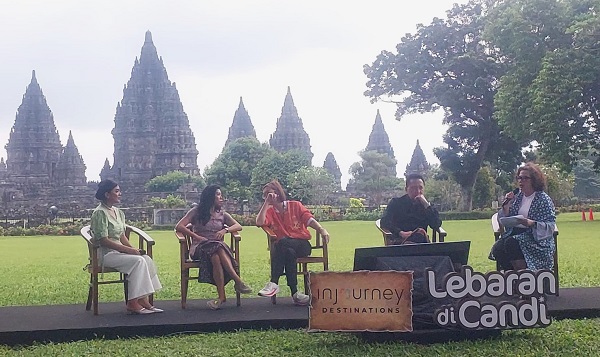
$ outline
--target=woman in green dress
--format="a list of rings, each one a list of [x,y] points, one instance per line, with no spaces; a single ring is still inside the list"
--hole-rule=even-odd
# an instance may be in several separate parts
[[[126,236],[125,231],[126,226],[124,213],[114,205],[119,203],[121,198],[121,191],[117,183],[111,180],[103,180],[98,185],[98,189],[95,196],[101,202],[93,212],[91,219],[91,228],[94,238],[99,244],[101,248],[101,261],[102,267],[109,267],[127,275],[128,287],[127,311],[132,314],[149,314],[164,311],[150,304],[148,297],[162,287],[157,275],[156,267],[152,259],[142,251],[133,247]]]

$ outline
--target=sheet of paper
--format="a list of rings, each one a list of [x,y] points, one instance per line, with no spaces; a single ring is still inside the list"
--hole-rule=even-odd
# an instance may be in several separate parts
[[[515,216],[503,217],[499,218],[500,223],[505,227],[514,227],[519,225],[521,220],[526,218],[522,215],[517,215]]]

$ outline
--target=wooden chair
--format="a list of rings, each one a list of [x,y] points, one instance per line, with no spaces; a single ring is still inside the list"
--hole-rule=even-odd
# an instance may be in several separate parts
[[[177,231],[175,233],[180,245],[180,271],[181,279],[180,278],[181,285],[181,308],[184,309],[186,308],[187,297],[189,281],[198,279],[200,266],[200,262],[191,258],[189,250],[192,242],[192,238]],[[241,240],[241,235],[237,232],[232,232],[230,235],[230,241],[229,248],[233,251],[234,257],[239,266],[240,262],[239,249],[239,244]],[[236,291],[236,305],[241,306],[241,297],[240,293]],[[190,273],[190,269],[198,269],[198,274],[191,276]]]
[[[312,239],[310,240],[312,248],[311,255],[307,257],[297,258],[297,274],[303,276],[304,286],[306,294],[310,294],[310,290],[308,278],[309,275],[308,264],[323,264],[323,271],[328,271],[328,243],[324,241],[318,231],[315,231],[315,236],[314,245]],[[270,263],[272,260],[273,249],[271,249],[274,243],[277,239],[276,235],[269,227],[261,227],[266,234],[268,243],[268,249],[270,253]],[[272,304],[276,304],[276,295],[271,297]],[[314,255],[316,250],[318,254]],[[322,253],[318,253],[319,249]]]
[[[555,250],[553,258],[554,259],[553,272],[555,276],[556,282],[556,292],[558,297],[559,287],[559,281],[558,258],[558,251],[557,238],[559,233],[557,224],[553,233],[553,237],[555,245]],[[498,213],[496,213],[492,216],[491,221],[494,237],[494,242],[496,242],[501,236],[503,232],[502,226],[500,225],[498,217]],[[496,268],[499,272],[501,270],[498,261],[496,264]]]
[[[375,224],[377,228],[382,234],[384,241],[384,245],[387,246],[389,245],[389,242],[393,235],[391,232],[381,226],[381,220],[379,219],[375,221]],[[439,242],[444,242],[446,237],[447,233],[442,227],[437,228],[439,229],[433,229],[431,240],[434,243],[438,241],[438,235],[439,237]]]
[[[100,246],[98,242],[94,241],[92,235],[90,225],[86,225],[80,231],[82,237],[86,240],[89,253],[89,262],[84,269],[90,274],[90,278],[86,310],[89,311],[93,305],[93,314],[98,316],[99,285],[118,283],[123,283],[124,287],[125,303],[128,298],[127,288],[128,289],[127,275],[119,272],[114,269],[105,267],[104,269],[100,266],[99,251]],[[137,248],[144,249],[149,257],[152,257],[152,248],[155,243],[153,239],[141,229],[127,225],[125,233],[127,237],[131,242],[131,233],[137,234]],[[114,279],[100,280],[98,275],[106,273],[118,273],[119,277]],[[153,302],[153,295],[149,295],[149,300],[152,305]]]

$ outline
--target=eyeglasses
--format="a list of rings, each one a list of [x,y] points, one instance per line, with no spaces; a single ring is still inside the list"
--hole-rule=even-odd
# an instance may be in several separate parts
[[[531,178],[532,177],[524,176],[517,176],[516,179],[519,180],[530,180]]]

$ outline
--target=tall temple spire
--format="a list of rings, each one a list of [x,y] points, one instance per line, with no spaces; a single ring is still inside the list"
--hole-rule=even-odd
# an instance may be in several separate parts
[[[243,101],[241,96],[238,107],[235,113],[232,124],[229,129],[229,134],[225,146],[226,146],[235,140],[244,137],[251,137],[256,138],[256,134],[255,129],[250,118],[249,114],[244,106]]]
[[[414,173],[425,175],[430,168],[430,166],[426,159],[426,158],[422,149],[420,146],[419,140],[417,140],[416,145],[411,158],[410,163],[406,167],[404,175],[407,176]]]
[[[289,85],[282,109],[281,116],[278,118],[275,131],[271,136],[269,142],[271,147],[279,152],[283,152],[291,150],[298,150],[307,153],[310,160],[312,160],[313,154],[311,150],[310,139],[303,126],[302,120],[299,116],[292,97]]]
[[[72,185],[76,184],[81,185],[85,185],[87,181],[85,174],[86,167],[77,147],[75,144],[71,131],[69,131],[69,137],[57,164],[55,178],[58,185]]]
[[[341,191],[341,181],[342,173],[332,152],[328,152],[324,161],[323,167],[329,174],[333,176],[336,184],[336,188],[340,189]]]
[[[17,111],[15,121],[10,133],[8,142],[5,147],[7,151],[7,173],[14,181],[33,182],[34,181],[42,186],[47,186],[51,184],[62,149],[59,135],[55,125],[53,116],[44,96],[36,77],[35,71],[32,71],[32,77],[23,97],[22,102]]]
[[[395,159],[394,151],[390,143],[389,138],[384,126],[379,110],[377,110],[375,121],[372,127],[372,130],[370,134],[368,143],[364,151],[375,151],[386,154],[393,159]],[[396,171],[394,167],[394,175],[396,175]]]
[[[177,170],[192,174],[198,174],[197,158],[198,153],[187,115],[184,111],[175,83],[170,83],[165,66],[159,57],[153,42],[151,32],[147,31],[139,60],[135,59],[130,79],[124,89],[122,101],[117,105],[115,117],[115,126],[112,132],[115,141],[113,166],[108,172],[103,169],[101,179],[112,177],[125,185],[140,188],[153,177]]]

